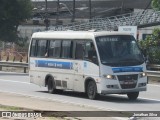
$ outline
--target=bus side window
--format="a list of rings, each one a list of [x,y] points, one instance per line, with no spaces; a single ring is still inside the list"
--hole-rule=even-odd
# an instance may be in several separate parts
[[[39,40],[38,43],[37,52],[37,56],[40,57],[45,57],[47,50],[47,40]]]
[[[50,41],[49,50],[49,57],[54,57],[55,44],[55,41],[53,40]]]
[[[71,41],[67,40],[64,40],[62,43],[62,58],[72,58],[72,54],[71,50],[72,46]]]
[[[76,44],[75,57],[75,59],[78,59],[83,60],[84,50],[84,45],[83,41],[77,41]]]
[[[37,56],[36,55],[36,41],[38,40],[33,40],[31,44],[30,56],[33,57]]]
[[[50,41],[49,50],[49,57],[58,58],[60,58],[61,48],[61,40],[52,40]]]

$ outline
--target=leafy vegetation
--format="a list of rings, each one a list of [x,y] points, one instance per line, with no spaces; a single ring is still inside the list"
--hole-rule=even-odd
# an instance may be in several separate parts
[[[148,36],[147,37],[145,40],[141,40],[139,43],[141,48],[147,57],[148,57],[149,63],[154,64],[160,64],[160,29],[158,28],[157,28],[153,30],[152,35]],[[160,10],[160,0],[152,0],[152,8],[158,11]]]
[[[152,8],[154,8],[154,9],[159,11],[160,9],[160,0],[152,0]]]
[[[160,64],[160,30],[159,28],[155,28],[157,29],[154,29],[152,35],[148,36],[147,37],[145,40],[141,40],[139,43],[141,48],[144,52],[147,57],[148,55],[148,59],[150,63],[155,64]]]
[[[0,7],[0,40],[2,41],[9,42],[13,42],[11,43],[15,42],[20,39],[17,32],[18,27],[20,24],[22,22],[29,18],[30,18],[32,10],[32,5],[31,0],[1,0]]]

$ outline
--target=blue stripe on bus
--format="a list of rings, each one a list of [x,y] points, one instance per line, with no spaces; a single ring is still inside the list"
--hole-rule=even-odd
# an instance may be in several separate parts
[[[44,67],[51,68],[64,69],[73,69],[73,63],[71,62],[66,62],[54,61],[40,60],[36,60],[36,67]]]
[[[143,72],[143,68],[141,67],[119,67],[115,68],[112,68],[112,69],[114,73],[125,72]]]

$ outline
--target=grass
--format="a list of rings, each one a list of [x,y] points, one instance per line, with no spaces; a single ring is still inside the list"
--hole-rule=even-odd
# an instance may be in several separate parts
[[[0,105],[0,110],[15,111],[22,111],[26,110],[30,111],[32,110],[22,108],[20,107],[10,106]]]

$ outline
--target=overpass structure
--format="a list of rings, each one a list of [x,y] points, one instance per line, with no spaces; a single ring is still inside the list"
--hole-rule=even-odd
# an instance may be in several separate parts
[[[158,25],[160,25],[160,11],[148,10],[144,10],[146,11],[136,12],[120,15],[114,16],[103,18],[97,18],[91,19],[86,22],[81,22],[70,24],[69,24],[66,26],[51,26],[50,29],[53,30],[72,30],[77,31],[81,30],[83,31],[95,29],[96,30],[108,30],[106,31],[117,30],[118,28],[118,26],[138,26],[140,28],[153,26]]]

